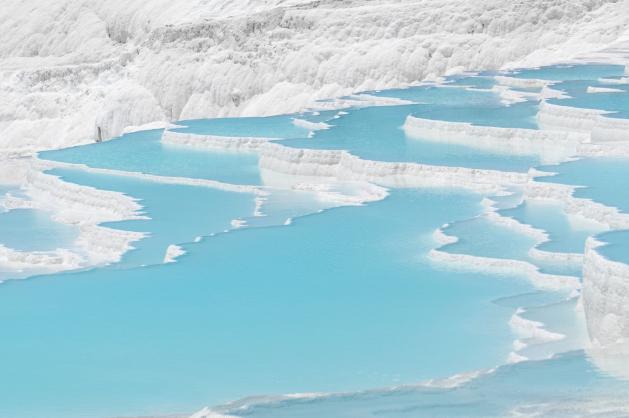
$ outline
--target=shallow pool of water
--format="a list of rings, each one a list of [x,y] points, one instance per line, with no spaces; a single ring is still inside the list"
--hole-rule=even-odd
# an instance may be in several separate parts
[[[598,252],[610,260],[620,262],[625,264],[629,264],[629,230],[621,230],[619,231],[612,231],[601,234],[597,236],[597,240],[601,241],[605,244],[597,249]]]
[[[52,220],[50,213],[44,211],[32,209],[15,209],[0,214],[0,244],[15,250],[22,251],[45,251],[71,247],[73,242],[78,237],[78,228],[59,223]]]
[[[246,415],[274,417],[438,416],[493,417],[541,413],[551,416],[570,416],[571,401],[614,401],[629,388],[596,368],[585,353],[576,351],[545,361],[505,365],[514,350],[533,359],[583,347],[583,322],[577,311],[577,299],[567,299],[565,293],[537,291],[522,272],[498,275],[458,271],[427,258],[430,250],[439,247],[432,232],[448,223],[444,231],[460,240],[441,249],[452,253],[528,261],[548,273],[579,275],[578,267],[539,262],[529,255],[536,239],[483,218],[483,196],[455,189],[441,190],[392,189],[387,199],[358,206],[340,207],[313,191],[267,189],[265,196],[159,182],[58,167],[50,172],[66,181],[124,193],[137,198],[149,219],[110,223],[106,226],[149,233],[119,263],[96,269],[4,283],[0,288],[0,369],[6,378],[0,380],[0,418],[106,418],[114,416],[152,416],[184,413],[245,397],[301,392],[333,392],[329,397],[249,406]],[[407,115],[480,125],[536,129],[537,101],[531,100],[506,106],[494,91],[492,74],[449,78],[449,87],[423,86],[368,94],[410,100],[418,104],[360,108],[262,118],[232,118],[184,121],[178,131],[202,134],[280,138],[287,146],[346,150],[365,159],[526,172],[540,163],[536,156],[513,156],[407,138],[401,128]],[[161,130],[132,133],[107,142],[41,153],[41,158],[131,172],[217,180],[238,184],[261,185],[257,155],[204,151],[160,143]],[[543,168],[560,174],[538,180],[583,185],[576,193],[629,211],[626,195],[627,160],[589,159]],[[550,241],[539,246],[545,251],[580,252],[586,236],[599,231],[570,223],[560,207],[532,203],[516,206],[522,190],[512,187],[513,195],[496,197],[501,214],[549,231]],[[556,66],[519,72],[516,77],[558,80],[585,80],[617,76],[625,69],[618,66]],[[522,318],[541,322],[547,330],[567,335],[561,341],[533,344],[518,351],[513,340],[522,337],[508,324],[520,307]],[[396,386],[495,368],[493,372],[454,389]],[[37,225],[29,213],[0,213],[0,231]],[[178,243],[187,252],[174,263],[163,264],[166,247]],[[627,235],[620,233],[609,238],[610,257],[620,257]],[[294,118],[332,125],[310,135]],[[49,246],[48,235],[64,236],[44,228],[38,245]],[[244,411],[228,407],[223,411],[237,416]]]
[[[436,227],[449,220],[471,216],[479,210],[478,196],[453,193],[410,191],[395,191],[388,199],[362,207],[345,207],[295,220],[289,227],[253,228],[218,235],[184,247],[188,252],[178,263],[126,270],[101,269],[82,273],[54,275],[25,282],[5,283],[0,294],[0,318],[12,325],[3,329],[0,362],[12,379],[0,381],[1,416],[66,418],[174,413],[208,403],[217,403],[253,394],[317,391],[344,391],[391,385],[488,367],[502,362],[510,351],[512,337],[507,322],[514,310],[490,302],[499,297],[532,289],[525,279],[501,280],[490,275],[458,274],[436,268],[422,257],[434,244],[429,236]]]
[[[629,212],[629,193],[618,193],[629,189],[629,159],[619,158],[585,158],[580,160],[563,163],[559,165],[540,167],[544,171],[558,173],[553,176],[535,178],[536,181],[566,184],[582,187],[576,189],[574,195],[583,198],[588,198],[606,205],[615,207],[626,213]]]
[[[336,149],[346,150],[364,159],[382,161],[414,162],[434,165],[455,166],[523,172],[540,163],[537,156],[516,156],[493,153],[461,145],[444,144],[407,137],[402,128],[406,117],[410,114],[420,117],[445,119],[453,121],[480,122],[486,108],[469,112],[461,108],[444,108],[441,113],[426,105],[407,105],[403,106],[373,107],[348,110],[346,115],[334,120],[334,127],[327,130],[317,131],[313,139],[300,139],[283,141],[285,145],[301,148]],[[514,118],[520,108],[511,107]],[[525,119],[534,114],[533,110],[527,110]],[[496,111],[496,119],[507,117]]]
[[[309,119],[310,114],[293,114],[291,115],[285,115],[265,117],[249,117],[183,120],[176,123],[184,128],[175,128],[173,131],[199,134],[223,136],[242,137],[294,138],[307,136],[308,130],[295,125],[294,118],[302,118]]]
[[[162,130],[154,130],[126,134],[119,138],[104,142],[52,151],[41,152],[39,157],[49,160],[89,165],[90,167],[129,171],[166,176],[187,177],[209,179],[238,184],[260,184],[260,178],[258,170],[258,156],[254,154],[204,151],[161,143]]]
[[[538,245],[538,249],[552,252],[575,253],[584,253],[585,241],[589,236],[601,231],[592,224],[588,224],[584,222],[580,223],[576,221],[571,222],[567,216],[562,205],[557,203],[541,201],[527,201],[514,208],[501,210],[500,213],[505,216],[511,217],[522,223],[527,224],[547,232],[549,240]]]
[[[390,418],[433,417],[451,418],[456,417],[502,418],[506,416],[543,416],[560,418],[587,417],[600,417],[602,412],[606,417],[624,417],[628,412],[625,400],[629,384],[609,378],[595,368],[583,352],[574,351],[549,360],[528,362],[505,366],[455,389],[423,387],[402,387],[389,390],[377,390],[361,393],[342,394],[310,399],[289,399],[282,401],[263,399],[258,402],[254,400],[247,403],[226,407],[218,410],[231,415],[259,418],[318,418],[325,415],[343,418],[374,416]]]

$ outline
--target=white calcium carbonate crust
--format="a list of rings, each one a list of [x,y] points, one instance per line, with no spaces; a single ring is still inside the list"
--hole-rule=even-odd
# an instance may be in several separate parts
[[[49,3],[36,0],[4,0],[0,14],[0,150],[18,154],[109,138],[121,134],[125,127],[188,118],[289,113],[314,105],[314,100],[348,95],[354,92],[404,86],[454,71],[496,69],[510,63],[533,64],[553,62],[602,48],[628,33],[629,0],[490,0],[479,2],[460,0],[347,1],[269,0],[196,0],[184,1],[150,0],[61,0]]]
[[[550,274],[540,272],[536,266],[528,262],[519,260],[484,257],[465,254],[456,254],[436,249],[432,249],[428,255],[430,260],[456,270],[485,273],[508,276],[516,276],[520,275],[524,276],[537,288],[545,290],[557,291],[562,290],[575,291],[581,287],[578,278],[570,276]]]
[[[554,183],[538,182],[533,180],[529,180],[526,185],[524,192],[524,199],[550,200],[562,203],[564,210],[567,214],[580,217],[595,222],[605,229],[629,229],[629,214],[621,212],[616,208],[607,206],[589,199],[575,197],[573,194],[576,187],[572,186]]]
[[[583,274],[583,290],[582,294],[584,307],[587,314],[587,324],[589,333],[593,341],[601,346],[612,346],[622,343],[629,343],[629,298],[629,265],[607,259],[596,250],[602,243],[593,238],[589,238],[586,245]]]
[[[537,115],[537,120],[541,129],[549,132],[576,133],[580,133],[587,138],[577,149],[576,154],[584,156],[593,156],[597,153],[610,156],[618,156],[618,151],[626,156],[629,148],[629,119],[606,116],[610,112],[594,109],[572,107],[549,103],[542,99]]]
[[[451,122],[413,117],[409,115],[404,124],[404,131],[410,137],[429,141],[459,144],[503,154],[514,155],[538,155],[542,163],[549,164],[561,162],[576,154],[578,145],[585,141],[589,141],[589,135],[568,131],[550,131],[531,129],[493,127],[489,126],[478,126],[462,122]]]
[[[145,218],[141,213],[141,206],[132,198],[121,193],[101,190],[66,182],[56,176],[43,172],[47,165],[32,159],[14,159],[0,161],[0,183],[13,184],[20,187],[25,197],[5,196],[0,205],[9,210],[20,208],[38,209],[50,212],[54,221],[78,227],[78,236],[71,248],[44,252],[36,252],[17,251],[4,247],[0,248],[0,267],[16,271],[53,272],[113,263],[120,260],[121,256],[132,247],[132,243],[142,238],[144,234],[137,232],[126,231],[104,227],[100,223]]]
[[[332,181],[347,181],[370,182],[387,187],[447,187],[464,188],[481,192],[500,191],[503,186],[510,184],[524,184],[528,178],[526,174],[520,173],[458,167],[437,166],[414,163],[406,163],[365,160],[341,150],[307,149],[287,147],[279,142],[261,138],[221,137],[214,136],[185,134],[166,131],[161,138],[164,143],[206,149],[224,151],[237,150],[251,152],[256,152],[260,155],[259,164],[263,179],[274,179],[264,183],[270,186],[278,186],[278,179],[295,184],[300,182],[325,183]],[[289,187],[287,182],[280,187]],[[279,179],[278,174],[284,177]]]

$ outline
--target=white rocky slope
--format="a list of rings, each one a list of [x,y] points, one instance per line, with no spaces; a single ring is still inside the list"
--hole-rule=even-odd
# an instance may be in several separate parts
[[[185,1],[147,0],[103,1],[91,0],[3,0],[0,17],[0,150],[16,154],[75,144],[118,135],[127,127],[158,121],[211,116],[284,113],[298,110],[315,100],[361,90],[399,86],[462,69],[491,69],[515,62],[540,63],[552,53],[553,60],[565,59],[608,45],[629,31],[629,0],[488,0],[476,2],[464,0],[333,1],[279,0],[193,0]]]

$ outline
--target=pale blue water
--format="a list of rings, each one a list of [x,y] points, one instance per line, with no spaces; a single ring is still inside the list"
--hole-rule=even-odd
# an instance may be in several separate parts
[[[91,167],[131,171],[167,176],[202,178],[240,184],[260,184],[260,178],[258,170],[258,155],[250,154],[193,150],[187,148],[166,144],[160,142],[162,130],[153,130],[128,134],[116,139],[104,142],[52,151],[43,152],[39,154],[41,158],[56,161],[85,164]]]
[[[560,263],[544,262],[530,256],[528,251],[535,246],[536,242],[534,238],[520,233],[508,227],[496,223],[484,217],[480,217],[450,224],[445,230],[446,234],[454,236],[459,239],[456,243],[448,244],[442,247],[441,250],[455,254],[467,254],[482,257],[519,260],[528,262],[538,267],[541,272],[552,274],[568,275],[580,277],[582,267],[567,265]]]
[[[568,81],[557,84],[553,88],[564,91],[571,97],[564,99],[552,99],[548,102],[555,104],[573,107],[597,109],[612,112],[605,117],[612,117],[629,118],[629,85],[611,85],[599,82],[595,80],[577,80],[573,81]],[[591,86],[596,87],[611,88],[621,91],[616,92],[594,93],[587,93],[587,88]]]
[[[606,244],[600,247],[599,247],[597,251],[608,259],[622,263],[629,264],[629,230],[621,230],[619,231],[612,231],[600,234],[596,238]]]
[[[0,184],[0,196],[4,197],[6,194],[15,190],[15,187],[7,185],[4,185]],[[5,208],[0,208],[0,210],[5,210]]]
[[[591,199],[609,206],[616,207],[624,212],[629,212],[629,193],[622,193],[618,192],[629,190],[629,159],[615,158],[586,158],[580,160],[564,163],[559,165],[540,167],[544,171],[557,173],[557,175],[546,177],[538,177],[535,181],[558,183],[579,186],[583,186],[575,191],[574,196]]]
[[[447,85],[429,85],[397,89],[392,89],[374,92],[366,92],[369,94],[381,97],[392,97],[407,100],[421,104],[429,104],[435,106],[456,106],[461,107],[466,106],[497,105],[501,102],[499,98],[495,93],[488,91],[482,91],[464,88],[472,84],[478,88],[485,87],[490,89],[494,82],[492,78],[472,77],[464,77],[466,78],[455,79]]]
[[[249,193],[234,193],[203,187],[163,184],[133,178],[112,176],[85,172],[81,170],[63,169],[55,169],[48,172],[67,181],[100,189],[118,191],[139,199],[139,203],[144,207],[143,213],[151,219],[104,223],[104,225],[123,230],[143,232],[151,234],[146,238],[132,245],[136,248],[125,254],[122,262],[114,265],[115,268],[161,263],[168,245],[191,242],[198,236],[204,236],[230,229],[232,219],[250,217],[254,210],[254,195]]]
[[[332,149],[344,149],[364,159],[383,161],[415,162],[427,164],[503,170],[508,171],[527,171],[532,166],[539,164],[538,156],[516,156],[497,154],[460,145],[443,144],[406,137],[402,128],[407,115],[412,114],[419,117],[444,119],[454,121],[477,122],[481,124],[489,123],[489,115],[494,114],[496,124],[500,124],[499,120],[504,120],[506,126],[509,112],[514,116],[513,124],[525,125],[537,110],[528,103],[520,106],[502,107],[481,107],[476,110],[466,110],[462,107],[438,107],[434,109],[427,105],[415,105],[376,107],[347,110],[348,114],[334,120],[334,128],[327,130],[317,131],[313,139],[299,139],[282,141],[285,145],[301,148]]]
[[[53,220],[49,212],[36,209],[7,209],[0,206],[0,245],[12,250],[29,252],[48,251],[53,251],[59,248],[74,248],[74,242],[78,236],[78,227],[59,223]],[[45,269],[32,268],[25,271],[20,268],[16,269],[11,263],[5,265],[3,259],[0,263],[0,281],[26,277],[31,274],[35,274],[39,271],[45,271]],[[7,194],[21,198],[25,197],[21,190],[17,189],[13,186],[0,186],[0,198],[4,198]]]
[[[555,341],[549,341],[541,343],[529,340],[524,340],[530,345],[521,351],[521,354],[531,359],[545,359],[551,357],[557,353],[581,349],[589,340],[585,324],[580,315],[574,312],[580,312],[578,296],[571,299],[558,300],[554,302],[536,306],[527,306],[526,311],[520,314],[524,318],[542,323],[546,329],[562,334],[565,338]]]
[[[452,253],[459,254],[467,254],[494,258],[515,259],[521,259],[534,244],[534,239],[526,235],[519,234],[512,229],[495,223],[484,217],[480,217],[450,224],[445,230],[446,234],[455,236],[459,238],[458,242],[443,246],[442,250]]]
[[[533,404],[538,408],[570,406],[576,399],[617,399],[629,389],[626,384],[602,375],[581,352],[568,353],[547,361],[505,366],[457,389],[424,389],[413,387],[350,393],[359,390],[382,388],[502,365],[511,351],[514,337],[508,323],[516,308],[527,307],[526,318],[543,321],[550,330],[570,334],[566,341],[528,348],[526,354],[535,358],[578,347],[583,325],[574,314],[576,300],[567,301],[561,292],[537,292],[525,277],[456,272],[427,260],[426,253],[437,246],[430,234],[445,223],[452,225],[446,230],[462,239],[445,250],[483,256],[520,259],[536,263],[543,271],[579,275],[570,267],[542,264],[528,258],[533,239],[480,218],[482,196],[451,190],[392,190],[388,199],[362,206],[336,208],[306,192],[272,190],[261,208],[265,216],[253,217],[254,196],[198,187],[161,184],[133,178],[88,173],[80,170],[56,169],[51,172],[70,182],[123,192],[139,199],[151,219],[111,223],[114,228],[150,232],[120,263],[104,268],[4,283],[0,288],[0,373],[11,378],[0,378],[0,418],[99,418],[189,413],[205,405],[214,405],[249,396],[318,391],[339,393],[320,400],[296,400],[228,412],[237,415],[280,417],[451,416],[505,417],[518,405]],[[185,121],[183,131],[218,135],[275,137],[292,146],[348,150],[363,158],[386,161],[404,161],[524,172],[540,163],[536,158],[499,155],[460,146],[441,145],[405,138],[401,127],[407,115],[493,126],[535,128],[536,101],[503,106],[495,93],[454,88],[419,87],[371,94],[414,100],[425,104],[353,109],[335,119],[336,111],[260,118]],[[241,184],[260,184],[257,155],[210,152],[160,145],[161,130],[129,134],[113,141],[41,154],[43,158],[114,169],[163,175],[212,179]],[[585,160],[551,167],[562,174],[542,181],[583,182],[594,197],[628,206],[619,190],[626,176],[626,162]],[[527,205],[509,209],[517,203],[518,194],[498,199],[504,214],[548,230],[552,240],[541,247],[549,251],[578,251],[588,232],[572,228],[559,209]],[[570,79],[616,76],[619,69],[611,65],[539,69],[519,74],[524,77]],[[450,78],[452,85],[492,88],[491,73],[475,77]],[[292,124],[295,117],[335,125],[306,139],[307,131]],[[166,246],[180,243],[188,253],[172,264],[161,264]],[[245,220],[250,227],[231,231],[233,218]],[[626,247],[624,235],[605,248]],[[573,415],[556,409],[545,415],[556,417]],[[6,227],[22,226],[29,220],[20,218]]]
[[[408,114],[419,117],[457,122],[466,122],[478,125],[536,129],[535,116],[537,112],[537,102],[531,101],[506,106],[501,104],[499,96],[492,92],[452,87],[422,86],[405,89],[397,89],[370,93],[378,96],[399,98],[420,103],[415,105],[364,108],[347,110],[348,114],[332,121],[334,128],[326,131],[318,131],[315,136],[315,141],[302,139],[285,141],[286,145],[303,148],[336,149],[344,149],[361,158],[384,161],[416,162],[428,164],[493,169],[509,171],[527,171],[529,167],[539,164],[539,159],[534,156],[510,156],[492,153],[465,146],[443,144],[406,137],[401,128]]]
[[[49,213],[44,211],[31,209],[16,209],[5,212],[0,212],[0,244],[13,249],[21,251],[45,251],[71,247],[73,242],[78,235],[78,229],[74,227],[59,223],[52,220]]]
[[[541,79],[554,81],[577,80],[596,80],[599,78],[616,77],[624,75],[624,66],[620,65],[598,64],[581,64],[577,65],[563,65],[549,66],[537,68],[519,70],[509,74],[511,76],[528,79]]]
[[[223,136],[269,137],[270,138],[283,138],[304,137],[308,135],[308,130],[294,125],[293,118],[310,119],[309,115],[292,114],[294,115],[286,115],[266,117],[217,118],[213,119],[184,120],[176,123],[186,127],[174,129],[172,131]]]
[[[422,86],[403,89],[395,89],[370,93],[378,96],[400,98],[418,103],[417,107],[410,107],[411,114],[418,117],[456,122],[466,122],[478,125],[537,129],[537,124],[535,118],[538,108],[538,101],[530,100],[506,106],[502,103],[499,95],[491,91],[464,88],[474,80],[493,80],[494,78],[478,77],[465,77],[459,79],[455,78],[453,82],[443,86]],[[385,110],[376,107],[374,111]],[[493,85],[493,81],[491,85],[483,86],[489,88]]]
[[[498,104],[482,107],[474,107],[476,106],[447,109],[447,110],[437,108],[433,106],[427,106],[413,115],[420,117],[457,122],[467,122],[475,125],[514,128],[537,129],[537,124],[535,119],[538,109],[538,105],[537,101],[529,100],[523,102],[515,103],[508,106]]]
[[[541,416],[557,418],[590,417],[609,417],[617,418],[626,416],[626,409],[619,410],[629,389],[629,384],[609,378],[597,371],[582,352],[574,351],[549,360],[526,362],[502,367],[491,373],[455,389],[404,387],[388,390],[377,390],[361,393],[341,394],[313,400],[296,399],[268,404],[268,400],[254,401],[245,409],[238,409],[239,404],[221,409],[222,412],[237,416],[256,418],[310,418],[331,417],[340,418],[373,417],[393,418],[404,417],[455,417],[504,418],[517,412],[526,416]],[[607,409],[606,405],[614,406],[618,409]]]
[[[290,227],[245,229],[184,246],[189,252],[179,263],[127,270],[102,270],[50,276],[22,283],[5,283],[0,294],[0,319],[11,322],[11,327],[3,328],[0,363],[11,380],[0,380],[0,416],[23,417],[92,417],[189,411],[193,406],[221,402],[251,394],[350,390],[389,385],[491,366],[504,359],[512,347],[507,321],[513,311],[490,302],[501,295],[526,292],[530,287],[524,280],[499,280],[492,276],[454,273],[436,270],[420,256],[432,245],[429,235],[435,227],[449,220],[468,217],[479,211],[478,196],[405,190],[393,192],[389,199],[362,207],[345,207],[296,220]],[[429,317],[438,317],[440,321],[425,321]]]
[[[583,253],[585,246],[585,240],[590,236],[601,231],[589,225],[575,225],[571,224],[566,216],[562,206],[558,204],[547,202],[529,201],[521,204],[514,208],[501,210],[500,213],[505,216],[511,217],[525,224],[531,225],[536,228],[546,231],[549,236],[549,241],[543,243],[538,246],[539,249],[552,252],[577,253]]]
[[[294,218],[310,214],[317,213],[326,209],[338,206],[338,204],[330,201],[326,201],[319,199],[315,193],[291,190],[272,190],[269,195],[262,197],[264,199],[261,208],[261,216],[251,216],[244,218],[248,226],[253,226],[258,227],[283,225],[288,222],[290,223]]]

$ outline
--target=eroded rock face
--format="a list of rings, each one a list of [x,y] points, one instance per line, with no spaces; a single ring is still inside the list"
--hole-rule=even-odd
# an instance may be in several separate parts
[[[606,45],[624,33],[629,12],[628,0],[543,0],[514,2],[445,0],[436,8],[433,1],[368,2],[227,0],[197,1],[135,0],[101,2],[93,0],[67,0],[49,4],[34,0],[8,0],[1,13],[7,16],[0,21],[0,93],[5,98],[0,105],[0,150],[22,153],[94,141],[99,127],[103,138],[119,135],[126,126],[135,126],[155,121],[216,116],[265,115],[297,111],[313,101],[361,90],[401,86],[458,69],[492,69],[528,56],[534,65],[549,59],[544,49],[562,45],[551,53],[554,61]]]

